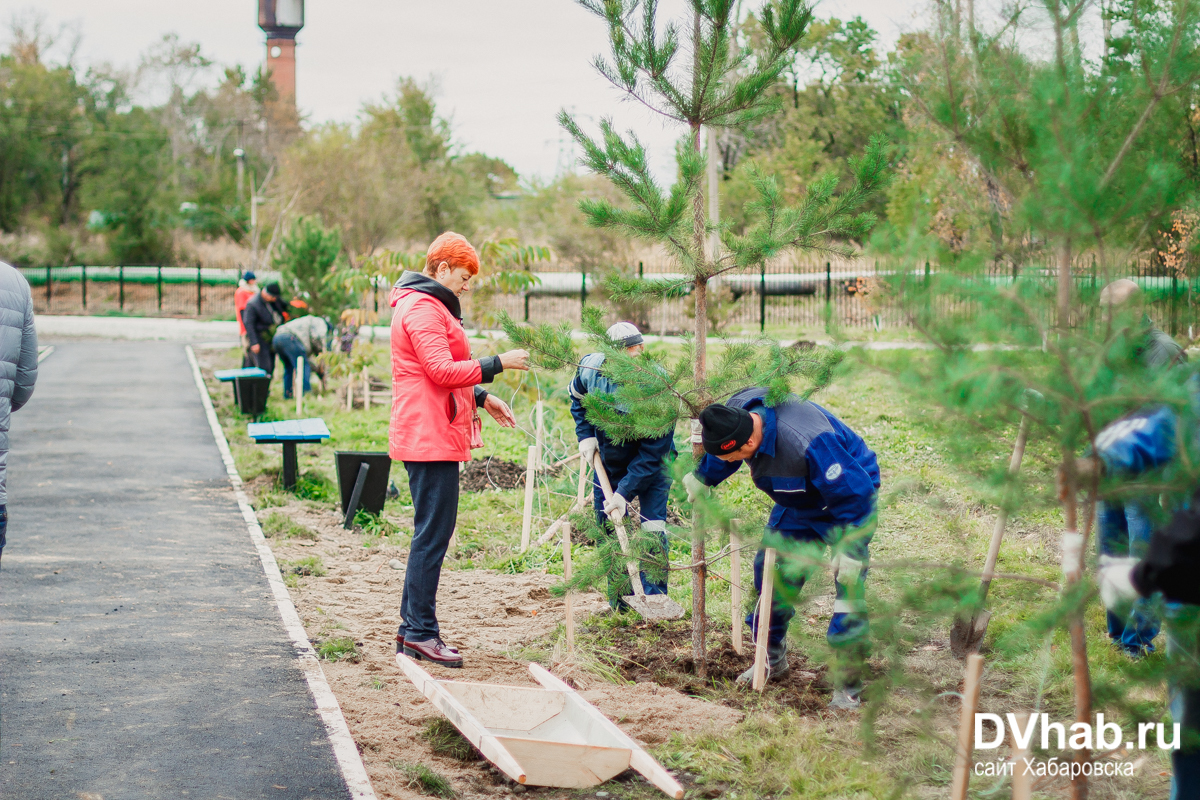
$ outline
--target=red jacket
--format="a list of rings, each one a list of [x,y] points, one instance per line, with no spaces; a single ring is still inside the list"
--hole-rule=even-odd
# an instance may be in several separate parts
[[[239,335],[245,335],[246,331],[242,318],[242,313],[250,299],[258,292],[257,288],[246,286],[240,286],[235,289],[234,297],[235,307],[235,315],[237,319],[239,327]]]
[[[391,324],[393,395],[389,434],[389,453],[393,460],[424,461],[469,461],[471,449],[482,447],[481,426],[477,409],[487,394],[477,384],[490,381],[501,369],[498,356],[472,360],[469,345],[458,311],[458,298],[431,279],[417,273],[405,272],[392,290],[389,303],[395,308]]]

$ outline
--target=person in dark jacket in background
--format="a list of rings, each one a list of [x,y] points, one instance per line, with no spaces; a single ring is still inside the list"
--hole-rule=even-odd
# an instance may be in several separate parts
[[[601,429],[588,420],[583,400],[590,392],[615,393],[618,386],[603,374],[604,353],[592,353],[581,359],[581,365],[569,387],[571,398],[571,412],[575,422],[580,455],[586,465],[592,463],[593,454],[598,452],[613,489],[613,500],[606,503],[598,477],[593,478],[594,505],[598,522],[604,530],[612,532],[609,518],[623,519],[627,515],[629,500],[639,499],[641,530],[659,537],[664,570],[649,575],[643,570],[641,578],[646,594],[667,594],[667,573],[665,569],[669,546],[666,533],[667,503],[671,480],[667,472],[666,459],[674,453],[673,436],[670,431],[658,437],[640,439],[620,444],[616,443]],[[639,355],[644,350],[644,339],[637,327],[630,322],[620,322],[607,329],[608,337],[623,346],[629,355]],[[609,578],[609,603],[615,609],[627,606],[620,598],[633,593],[624,566],[620,565]]]
[[[25,405],[32,395],[38,372],[38,351],[31,292],[26,279],[12,266],[0,261],[0,557],[6,542],[7,520],[7,501],[6,478],[9,444],[10,415]]]
[[[1105,608],[1123,615],[1129,612],[1131,605],[1159,594],[1170,604],[1184,604],[1191,608],[1175,605],[1168,650],[1170,658],[1195,664],[1200,647],[1197,635],[1195,606],[1200,606],[1200,502],[1200,489],[1192,495],[1189,507],[1176,511],[1169,523],[1151,533],[1143,558],[1101,556],[1098,581]],[[1200,686],[1181,681],[1171,685],[1171,717],[1182,729],[1175,739],[1182,744],[1171,753],[1173,769],[1170,800],[1189,800],[1200,797]]]
[[[272,282],[265,285],[254,297],[250,299],[242,313],[242,321],[245,327],[249,343],[249,350],[257,366],[272,376],[274,367],[274,354],[272,346],[273,329],[289,318],[280,296],[281,290],[278,282]]]
[[[726,403],[707,406],[699,415],[705,456],[695,471],[683,479],[690,501],[734,474],[745,460],[749,466],[754,484],[775,502],[768,524],[769,531],[787,541],[831,546],[836,596],[826,638],[831,647],[846,654],[848,661],[837,680],[830,708],[852,710],[860,706],[862,663],[866,655],[868,624],[864,596],[869,542],[876,526],[876,495],[881,482],[877,458],[861,437],[826,409],[792,395],[776,406],[766,405],[767,387],[751,387],[734,394]],[[786,633],[795,609],[777,594],[772,598],[768,637],[767,679],[776,679],[788,671]],[[780,569],[778,585],[798,593],[805,583],[804,570]],[[755,588],[761,592],[764,552],[760,549],[754,562]],[[745,620],[756,634],[759,623],[756,607]],[[736,679],[740,683],[751,682],[752,667]]]

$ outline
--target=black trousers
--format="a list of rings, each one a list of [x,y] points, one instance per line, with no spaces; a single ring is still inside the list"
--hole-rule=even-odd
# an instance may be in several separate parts
[[[254,360],[253,366],[257,366],[267,372],[268,376],[272,376],[275,362],[275,356],[270,339],[263,339],[258,353],[247,351]]]
[[[414,508],[414,533],[407,563],[401,606],[401,622],[398,633],[408,641],[426,641],[440,635],[436,614],[436,598],[443,561],[456,524],[459,490],[459,463],[450,461],[425,462],[405,461]]]

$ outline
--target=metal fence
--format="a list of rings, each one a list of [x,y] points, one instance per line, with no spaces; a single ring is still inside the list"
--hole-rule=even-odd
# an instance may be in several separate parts
[[[36,313],[69,315],[122,313],[134,316],[156,316],[202,318],[234,318],[233,297],[240,273],[237,269],[198,267],[166,267],[154,265],[125,265],[121,266],[82,266],[35,268],[19,268],[30,284]]]
[[[779,333],[819,329],[831,326],[881,331],[911,328],[912,321],[904,299],[924,290],[940,271],[932,263],[889,263],[882,260],[860,259],[812,263],[774,262],[759,269],[729,272],[710,283],[709,300],[721,328],[731,331]],[[667,335],[693,330],[693,301],[683,276],[667,263],[642,262],[627,273],[651,280],[669,281],[682,289],[675,297],[652,303],[607,303],[599,275],[549,269],[538,273],[540,284],[524,295],[500,295],[467,307],[467,315],[494,316],[502,310],[514,318],[536,323],[578,322],[585,304],[606,303],[610,320],[627,319],[637,322],[644,330]],[[1196,282],[1144,259],[1105,273],[1087,256],[1076,263],[1075,319],[1080,322],[1093,318],[1101,287],[1117,277],[1131,277],[1143,287],[1148,312],[1157,325],[1173,334],[1189,333],[1196,325]],[[1007,286],[1018,280],[1037,282],[1052,294],[1057,281],[1056,268],[1033,264],[1015,268],[1010,264],[995,263],[984,270],[984,278],[996,286]],[[937,314],[969,316],[978,310],[971,303],[937,292],[927,299]]]
[[[921,290],[939,273],[936,265],[857,259],[808,263],[777,261],[757,270],[727,272],[710,283],[709,300],[720,329],[742,333],[758,331],[779,335],[833,326],[881,331],[911,328],[911,321],[903,300],[909,291]],[[31,284],[37,314],[123,314],[231,319],[239,270],[225,267],[171,267],[128,265],[21,269]],[[469,325],[491,327],[502,310],[515,319],[538,323],[579,323],[584,305],[602,304],[610,320],[629,319],[647,331],[670,336],[694,329],[690,285],[670,262],[642,261],[626,273],[669,283],[678,289],[664,301],[613,303],[605,296],[601,276],[554,263],[538,267],[538,284],[526,293],[468,297],[463,307]],[[1088,255],[1076,262],[1075,318],[1082,323],[1093,318],[1100,287],[1116,277],[1131,277],[1144,288],[1148,313],[1164,331],[1192,336],[1197,326],[1195,269],[1169,269],[1147,256],[1118,269],[1102,271]],[[983,274],[996,285],[1010,285],[1014,280],[1035,281],[1052,291],[1057,272],[1052,266],[1031,264],[1020,267],[996,263]],[[974,310],[970,304],[937,294],[929,299],[938,314],[970,315]],[[387,287],[380,286],[369,301],[382,320],[388,319]]]

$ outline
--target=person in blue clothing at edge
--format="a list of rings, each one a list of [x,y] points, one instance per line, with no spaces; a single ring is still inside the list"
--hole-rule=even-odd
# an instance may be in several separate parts
[[[1156,371],[1170,369],[1188,360],[1186,353],[1169,335],[1155,327],[1140,306],[1141,288],[1130,279],[1120,279],[1104,286],[1098,303],[1110,325],[1115,314],[1122,313],[1138,320],[1131,332],[1134,339],[1131,355],[1146,369]],[[1156,502],[1157,498],[1108,499],[1099,504],[1097,511],[1098,549],[1101,556],[1141,556],[1148,545],[1153,527],[1149,506]],[[1134,604],[1128,615],[1107,611],[1108,634],[1112,642],[1133,659],[1155,650],[1153,642],[1160,630],[1160,621],[1148,601],[1143,600]],[[1141,471],[1152,464],[1134,464],[1138,455],[1134,450],[1121,448],[1113,437],[1124,429],[1119,426],[1111,428],[1099,437],[1110,444],[1099,453],[1112,474],[1129,474]],[[1164,453],[1150,454],[1151,459],[1162,458]],[[1166,463],[1167,455],[1162,461],[1154,460],[1154,464]]]
[[[667,504],[671,484],[666,461],[675,453],[672,430],[658,437],[618,443],[587,419],[583,399],[592,392],[615,394],[618,386],[603,374],[604,353],[591,353],[581,359],[579,368],[569,387],[571,398],[571,412],[575,422],[579,451],[584,464],[592,464],[594,454],[598,452],[613,489],[612,501],[606,502],[597,476],[593,478],[594,507],[600,527],[612,536],[611,518],[622,519],[627,515],[629,502],[635,498],[639,500],[642,531],[659,538],[661,553],[649,553],[656,561],[661,557],[662,569],[640,572],[645,594],[667,594],[667,556],[669,548],[666,532]],[[644,350],[644,339],[637,327],[629,322],[618,322],[607,330],[608,338],[624,348],[627,355],[636,356]],[[629,608],[620,598],[632,594],[631,584],[624,569],[615,564],[608,583],[609,603],[615,611]]]
[[[698,415],[705,455],[696,470],[683,479],[690,502],[734,474],[747,461],[754,484],[775,502],[769,518],[767,540],[782,538],[781,545],[831,547],[836,597],[826,639],[839,656],[830,708],[853,711],[861,706],[862,668],[867,652],[868,621],[864,598],[869,543],[876,525],[876,495],[881,483],[877,458],[861,437],[821,405],[791,395],[773,407],[766,404],[767,387],[754,387],[741,390],[724,403],[711,404]],[[776,680],[788,671],[786,631],[796,609],[776,592],[772,599],[768,635],[767,680]],[[785,564],[779,571],[779,587],[795,596],[804,585],[807,568],[792,569]],[[761,593],[764,550],[759,549],[754,562],[755,588]],[[757,632],[757,605],[745,622]],[[738,683],[750,683],[752,667],[737,678]]]

